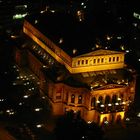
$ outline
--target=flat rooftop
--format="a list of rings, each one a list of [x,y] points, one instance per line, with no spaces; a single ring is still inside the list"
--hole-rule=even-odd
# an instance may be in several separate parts
[[[42,33],[48,38],[51,40],[58,46],[63,50],[69,55],[72,57],[73,57],[87,53],[88,53],[94,50],[92,49],[95,48],[95,36],[94,27],[92,27],[87,23],[83,21],[79,21],[78,18],[74,17],[74,16],[67,13],[55,12],[54,13],[50,12],[46,12],[46,13],[36,15],[28,16],[27,15],[26,20],[30,23],[37,29]],[[74,49],[78,51],[74,54],[73,55],[73,51]]]

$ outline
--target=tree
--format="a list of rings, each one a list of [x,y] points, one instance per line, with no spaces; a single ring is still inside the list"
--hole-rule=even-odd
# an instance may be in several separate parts
[[[103,138],[104,133],[102,129],[95,123],[91,123],[91,124],[86,123],[83,119],[75,114],[71,111],[69,112],[65,115],[58,118],[56,122],[56,126],[54,130],[54,135],[55,135],[57,140],[80,140],[84,139],[89,140],[102,140]]]

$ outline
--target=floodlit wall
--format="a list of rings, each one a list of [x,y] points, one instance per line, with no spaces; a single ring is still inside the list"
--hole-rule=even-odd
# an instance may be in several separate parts
[[[106,70],[123,68],[124,66],[124,53],[120,53],[116,54],[117,53],[110,55],[96,56],[92,56],[92,54],[88,57],[83,57],[85,56],[71,58],[70,56],[56,45],[49,39],[33,26],[28,22],[26,20],[24,23],[23,30],[25,34],[26,34],[35,41],[35,42],[55,59],[60,63],[66,66],[67,69],[72,73],[77,73],[95,71]]]

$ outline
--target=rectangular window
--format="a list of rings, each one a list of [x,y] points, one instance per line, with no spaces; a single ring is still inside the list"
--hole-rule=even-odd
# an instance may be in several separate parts
[[[111,57],[109,57],[109,62],[111,62]]]
[[[78,60],[78,65],[80,65],[80,60]]]
[[[104,62],[104,58],[102,58],[101,61],[102,64]]]
[[[117,57],[117,61],[119,61],[119,57]]]
[[[96,59],[94,59],[94,63],[96,63]]]
[[[82,64],[84,64],[84,60],[82,60]]]
[[[88,60],[86,60],[86,64],[88,64]]]
[[[115,57],[113,57],[113,63],[115,61]]]
[[[100,63],[100,59],[98,59],[97,62]]]

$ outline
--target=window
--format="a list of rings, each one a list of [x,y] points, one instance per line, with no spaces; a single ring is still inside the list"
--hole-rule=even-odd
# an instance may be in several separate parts
[[[71,96],[71,103],[74,103],[75,101],[75,95],[73,93]]]
[[[78,60],[78,65],[80,65],[80,60]]]
[[[112,99],[112,103],[115,104],[117,101],[117,95],[113,95]]]
[[[79,95],[78,98],[78,104],[82,104],[82,95]]]
[[[84,60],[82,60],[82,64],[84,64]]]
[[[96,63],[96,59],[94,59],[94,63]]]
[[[111,57],[109,57],[109,62],[111,62]]]
[[[97,62],[100,63],[100,59],[98,59]]]
[[[86,60],[86,64],[88,64],[88,60]]]
[[[109,104],[110,102],[110,96],[107,95],[105,98],[105,104]]]
[[[115,57],[113,57],[113,63],[115,61]]]
[[[103,101],[103,97],[101,96],[100,95],[98,99],[99,103],[101,103],[102,105]]]
[[[117,61],[119,61],[119,57],[117,57]]]
[[[101,63],[105,62],[104,61],[103,57],[101,60]]]

